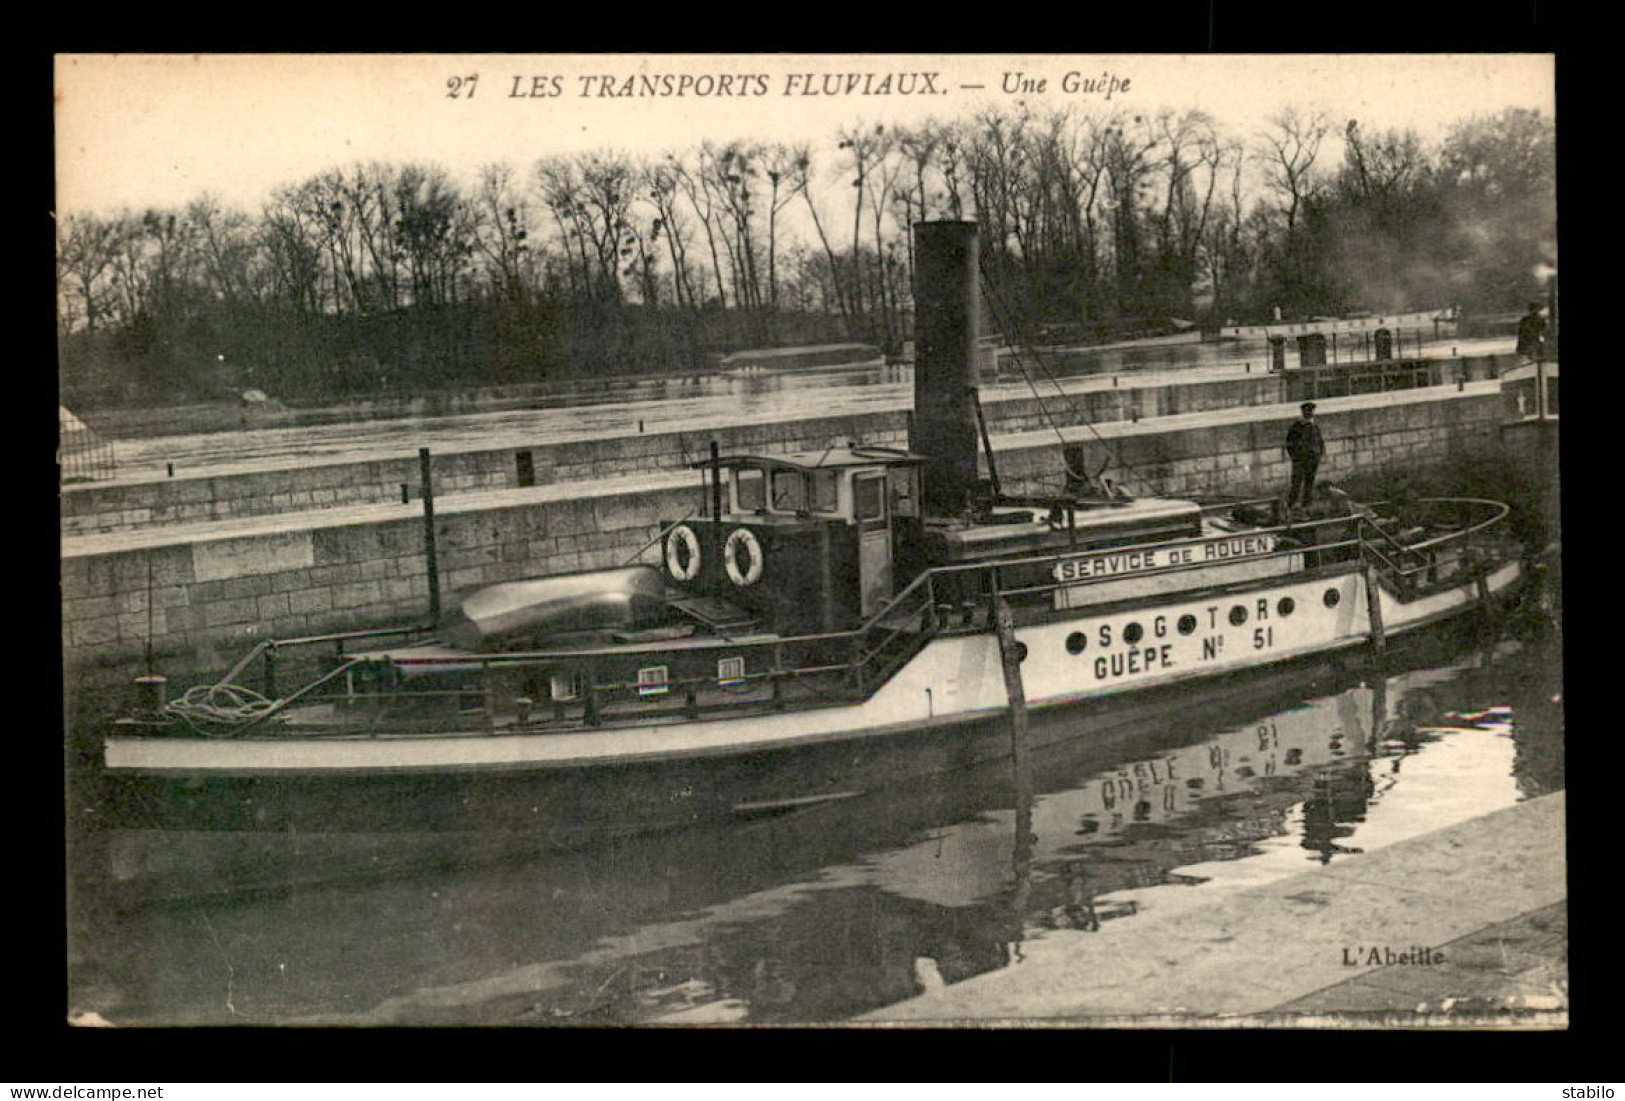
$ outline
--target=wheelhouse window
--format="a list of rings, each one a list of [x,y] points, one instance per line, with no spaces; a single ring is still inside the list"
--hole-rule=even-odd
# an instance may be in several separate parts
[[[806,490],[804,477],[801,471],[779,469],[771,473],[771,498],[773,511],[800,512],[806,509]]]
[[[742,655],[719,659],[717,666],[717,682],[719,686],[729,687],[742,684],[745,672],[745,661]]]
[[[833,469],[818,469],[811,472],[811,487],[812,509],[815,511],[833,513],[839,510],[839,472]]]
[[[734,478],[736,494],[736,510],[742,512],[759,512],[765,508],[766,501],[765,472],[758,468],[740,468],[735,471]]]
[[[885,519],[885,501],[886,479],[879,477],[863,477],[854,480],[854,490],[856,498],[856,518],[860,521]]]

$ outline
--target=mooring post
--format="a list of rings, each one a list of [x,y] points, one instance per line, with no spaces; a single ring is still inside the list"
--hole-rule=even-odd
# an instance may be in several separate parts
[[[709,453],[711,473],[711,545],[709,557],[712,579],[721,578],[721,560],[723,548],[723,540],[721,531],[722,519],[722,489],[720,467],[720,454],[718,440],[712,439],[709,445]]]
[[[1031,840],[1032,776],[1028,750],[1028,714],[1021,669],[1021,645],[1015,637],[1011,610],[1000,589],[998,574],[994,569],[991,577],[993,588],[993,617],[1010,711],[1012,775],[1016,820],[1015,870],[1019,881],[1030,853]]]
[[[438,627],[441,613],[441,596],[438,569],[430,448],[424,447],[419,449],[419,457],[425,531],[425,557],[428,582],[431,624]]]
[[[1370,634],[1375,657],[1380,662],[1385,657],[1386,645],[1385,632],[1381,609],[1380,588],[1375,571],[1369,561],[1364,564],[1362,572],[1365,586]]]

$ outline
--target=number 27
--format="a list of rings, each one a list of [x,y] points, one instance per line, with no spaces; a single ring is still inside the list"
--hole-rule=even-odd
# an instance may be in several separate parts
[[[448,98],[472,98],[476,90],[478,78],[478,73],[464,77],[460,76],[449,77],[446,83],[448,90],[447,94]]]

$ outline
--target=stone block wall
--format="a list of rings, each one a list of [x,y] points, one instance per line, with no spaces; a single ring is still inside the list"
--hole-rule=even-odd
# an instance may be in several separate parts
[[[885,446],[906,446],[909,415],[901,410],[870,414],[803,418],[734,426],[713,432],[643,434],[602,439],[433,455],[433,474],[436,497],[519,487],[519,452],[530,451],[534,484],[543,485],[681,469],[705,457],[713,437],[725,452],[788,452],[814,450],[850,440]],[[61,533],[68,536],[400,501],[404,484],[411,499],[419,497],[419,460],[412,454],[393,459],[196,478],[182,478],[116,485],[69,487],[61,495]],[[1255,378],[1093,391],[1068,397],[1046,392],[1042,402],[1032,397],[985,402],[990,433],[1013,433],[1069,425],[1140,420],[1186,412],[1279,402],[1282,380],[1261,373]]]
[[[1243,422],[1175,429],[1117,430],[1106,436],[1115,459],[1105,475],[1123,485],[1130,493],[1176,495],[1238,494],[1283,495],[1290,483],[1290,464],[1281,449],[1288,426],[1297,414],[1283,410],[1270,412]],[[1328,449],[1318,473],[1319,482],[1333,482],[1354,476],[1413,473],[1471,459],[1491,459],[1499,450],[1499,397],[1493,394],[1437,394],[1432,399],[1332,412],[1322,409],[1317,417]],[[999,470],[1006,493],[1057,492],[1063,480],[1062,446],[1052,438],[1035,437],[1031,445],[999,450]],[[1090,474],[1100,467],[1108,445],[1097,440],[1081,441],[1074,432],[1068,438],[1083,449],[1083,460]]]
[[[260,640],[419,623],[427,620],[429,593],[422,519],[400,519],[66,557],[62,565],[62,639],[68,663],[136,659],[150,645],[155,656],[225,666]],[[448,600],[459,590],[533,575],[617,566],[659,533],[659,520],[681,517],[698,504],[697,488],[687,485],[661,490],[440,514],[436,518],[436,548],[443,596]]]

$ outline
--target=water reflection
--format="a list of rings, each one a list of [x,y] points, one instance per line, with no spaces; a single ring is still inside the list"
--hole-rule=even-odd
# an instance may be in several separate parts
[[[998,767],[738,827],[698,830],[496,866],[428,872],[392,881],[293,890],[276,897],[98,914],[80,944],[73,1003],[121,1023],[267,1022],[540,1024],[739,1021],[791,1023],[841,1020],[1012,963],[1033,937],[1080,936],[1108,951],[1112,928],[1139,915],[1207,904],[1233,891],[1382,847],[1562,787],[1562,718],[1555,642],[1509,642],[1366,683],[1323,681],[1309,694],[1273,700],[1237,725],[1234,705],[1206,709],[1198,700],[1150,733],[1116,744],[1077,743],[1035,755],[1035,797],[1026,852],[1017,851],[1008,769]]]

